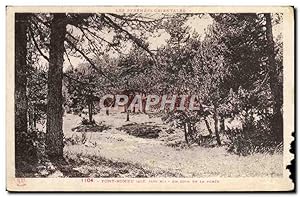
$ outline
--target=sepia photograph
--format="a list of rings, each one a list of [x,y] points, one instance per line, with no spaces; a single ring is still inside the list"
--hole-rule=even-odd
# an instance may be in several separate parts
[[[9,191],[286,191],[293,190],[294,186],[287,167],[294,156],[289,151],[294,129],[294,44],[294,12],[292,7],[193,7],[185,6],[137,7],[9,7],[7,9],[7,98],[7,116],[10,122],[7,126],[7,186]]]

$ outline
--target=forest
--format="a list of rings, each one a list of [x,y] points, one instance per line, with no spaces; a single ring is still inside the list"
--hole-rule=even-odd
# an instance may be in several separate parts
[[[283,57],[282,14],[277,13],[74,13],[15,13],[15,156],[17,177],[197,177],[268,176],[281,176],[283,151]],[[196,110],[183,110],[169,109],[159,110],[160,106],[154,106],[148,111],[145,107],[131,108],[127,104],[117,105],[115,96],[105,99],[104,107],[99,104],[102,97],[109,95],[125,95],[131,102],[137,94],[144,100],[149,95],[167,96],[176,95],[185,95],[189,98],[193,95],[200,108]]]

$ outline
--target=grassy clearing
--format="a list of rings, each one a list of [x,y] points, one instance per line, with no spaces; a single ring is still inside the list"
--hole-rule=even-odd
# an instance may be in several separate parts
[[[184,149],[180,151],[168,147],[164,149],[159,145],[158,149],[148,147],[147,149],[141,149],[139,145],[133,152],[132,147],[125,148],[122,150],[119,148],[115,150],[110,146],[103,148],[95,148],[77,145],[79,146],[66,147],[66,155],[69,157],[77,157],[83,160],[92,158],[96,158],[93,161],[97,160],[97,158],[105,158],[111,161],[125,163],[131,168],[130,166],[137,166],[140,168],[156,171],[164,171],[175,176],[192,177],[252,177],[281,176],[280,169],[282,169],[282,155],[257,154],[245,157],[229,154],[222,148],[207,148],[195,147],[188,149]],[[156,173],[160,176],[165,176],[162,172],[162,174]],[[138,148],[142,151],[137,151]],[[89,163],[93,165],[93,162]]]
[[[70,161],[72,168],[86,176],[97,177],[200,177],[265,177],[282,176],[282,154],[278,153],[274,154],[255,154],[244,157],[228,153],[225,147],[220,147],[208,148],[196,146],[189,146],[173,147],[168,144],[173,143],[179,143],[184,144],[182,131],[176,130],[170,134],[158,118],[150,118],[144,114],[134,115],[129,123],[135,123],[140,124],[146,120],[147,124],[155,126],[155,128],[160,127],[162,131],[157,139],[150,139],[137,137],[130,135],[124,131],[116,129],[127,124],[124,114],[108,116],[96,115],[96,122],[102,120],[102,124],[108,125],[110,129],[99,132],[87,132],[88,139],[95,146],[90,146],[86,144],[69,145],[65,147],[65,155]],[[75,127],[74,123],[66,123]],[[76,120],[69,117],[69,120]]]

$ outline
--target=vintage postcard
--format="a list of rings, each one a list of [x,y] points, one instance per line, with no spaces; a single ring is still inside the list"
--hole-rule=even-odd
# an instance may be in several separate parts
[[[290,152],[294,129],[294,8],[286,6],[278,7],[232,7],[156,6],[48,7],[21,7],[7,6],[7,90],[6,110],[7,191],[14,191],[188,191],[294,191],[294,185],[289,168],[294,155]]]

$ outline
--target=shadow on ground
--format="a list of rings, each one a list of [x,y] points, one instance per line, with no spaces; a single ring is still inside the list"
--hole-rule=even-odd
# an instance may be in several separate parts
[[[136,178],[159,177],[182,177],[182,175],[173,173],[158,169],[153,170],[147,169],[138,164],[135,164],[127,162],[115,161],[102,157],[90,156],[79,154],[66,158],[68,165],[64,165],[60,166],[60,168],[64,175],[64,177],[90,177],[101,178],[99,177],[106,178]]]
[[[129,124],[124,125],[121,127],[117,128],[117,130],[121,130],[124,131],[130,135],[137,137],[144,138],[148,138],[152,139],[153,138],[157,138],[159,137],[159,133],[162,131],[160,127],[154,125],[150,125],[145,123],[137,124],[139,123],[131,123]]]

